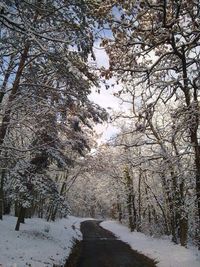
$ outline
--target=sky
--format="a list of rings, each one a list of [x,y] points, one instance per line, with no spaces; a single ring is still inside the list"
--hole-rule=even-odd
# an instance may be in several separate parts
[[[116,84],[114,79],[110,79],[107,84],[115,84],[114,88],[111,87],[108,89],[105,88],[105,84],[104,86],[103,83],[100,89],[100,93],[97,93],[97,88],[93,88],[92,92],[89,97],[89,99],[96,103],[107,110],[110,114],[114,111],[121,111],[122,109],[122,105],[121,107],[120,102],[113,94],[113,93],[119,90],[121,86]],[[99,136],[100,134],[101,136],[97,141],[98,144],[100,144],[107,141],[113,137],[118,131],[118,129],[110,123],[105,123],[103,124],[99,124],[95,126],[95,130]],[[98,42],[94,48],[94,51],[96,58],[97,65],[99,68],[102,67],[108,68],[109,66],[108,56],[103,48],[99,46]]]

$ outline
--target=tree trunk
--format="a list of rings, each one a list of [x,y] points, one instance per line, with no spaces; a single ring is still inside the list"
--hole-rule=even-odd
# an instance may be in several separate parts
[[[150,201],[148,193],[148,189],[146,185],[145,190],[147,202],[147,206],[148,216],[148,221],[150,227],[151,224],[151,208]]]
[[[122,210],[120,202],[118,200],[117,205],[118,217],[118,221],[121,222],[122,220]]]
[[[13,61],[14,63],[13,59],[14,57],[15,56],[11,55],[9,64],[5,74],[1,89],[0,94],[0,104],[2,103],[4,96],[6,92],[6,87],[8,83],[9,78],[11,74],[11,72],[13,68]]]
[[[131,232],[135,230],[133,219],[132,206],[132,197],[130,193],[128,196],[127,206],[128,210],[128,215],[129,227],[131,231]]]
[[[24,224],[25,223],[26,209],[26,208],[21,207],[21,212],[20,210],[21,214],[20,222]]]
[[[200,147],[198,145],[198,141],[197,136],[194,138],[190,138],[195,141],[195,157],[196,175],[196,193],[197,211],[198,216],[197,229],[197,240],[199,251],[200,249]]]
[[[10,214],[11,210],[11,202],[10,201],[6,201],[6,199],[4,196],[4,205],[3,209],[4,211],[4,215],[6,215]]]
[[[5,173],[5,169],[2,169],[1,172],[1,176],[0,191],[0,220],[3,220],[4,206],[4,188],[3,190],[4,185]]]
[[[172,242],[175,242],[173,243],[178,244],[178,238],[176,228],[177,230],[177,225],[175,215],[175,209],[174,202],[171,196],[171,189],[169,187],[169,183],[166,179],[164,175],[162,175],[161,178],[162,178],[162,182],[164,191],[164,194],[166,199],[166,203],[168,207],[169,211],[170,229],[172,236]]]
[[[152,194],[156,202],[162,213],[165,224],[165,234],[168,235],[170,234],[170,231],[169,230],[167,217],[165,213],[165,211],[163,207],[160,203],[157,197],[154,193],[151,187],[145,182],[145,184]]]
[[[26,209],[25,208],[21,206],[19,213],[19,214],[16,225],[15,230],[15,231],[19,231],[20,227],[20,223],[22,223],[23,222],[25,217],[25,213]]]
[[[127,191],[127,205],[128,215],[129,227],[131,231],[134,231],[136,226],[134,223],[135,220],[136,222],[136,217],[134,221],[133,215],[134,211],[133,210],[134,196],[133,191],[133,187],[132,180],[130,176],[128,168],[125,168],[125,172],[124,170],[126,183]],[[135,204],[134,205],[135,207]]]
[[[172,237],[172,241],[176,244],[178,243],[178,229],[177,213],[176,200],[175,202],[176,194],[176,190],[177,186],[176,177],[173,173],[173,164],[169,158],[165,156],[165,157],[162,158],[169,164],[169,167],[171,175],[172,187],[170,188],[166,180],[164,175],[162,175],[162,180],[166,194],[167,198],[167,201],[169,205],[170,216],[170,220]],[[153,134],[157,140],[157,141],[161,148],[164,153],[164,155],[168,155],[167,151],[162,141],[162,139],[159,135],[154,126],[152,120],[151,116],[148,120],[149,125]],[[172,192],[172,197],[171,195]]]
[[[180,242],[181,246],[187,247],[188,231],[188,213],[184,207],[186,206],[185,203],[185,194],[184,190],[185,184],[183,180],[182,181],[179,186],[180,188],[180,198],[181,196],[180,203],[181,208],[180,211],[180,220],[179,224],[180,230]]]
[[[19,206],[16,200],[15,203],[15,217],[18,217],[19,215],[19,210],[20,212]]]
[[[51,205],[48,209],[47,216],[47,221],[50,221],[53,211],[53,207]]]
[[[0,220],[3,220],[3,209],[4,211],[3,202],[3,190],[4,189],[0,188]]]
[[[10,95],[9,94],[7,106],[5,110],[5,112],[2,119],[2,123],[0,129],[0,146],[3,144],[6,133],[10,122],[10,117],[12,104],[13,100],[15,100],[19,86],[20,80],[26,60],[28,55],[29,45],[26,45],[22,54],[21,57],[17,71],[15,78]]]
[[[182,62],[182,70],[183,82],[184,86],[181,88],[184,94],[185,98],[185,102],[187,106],[190,118],[190,125],[187,126],[189,127],[191,143],[193,146],[195,158],[195,165],[196,187],[196,199],[197,203],[198,219],[197,231],[198,231],[197,235],[198,235],[197,239],[199,251],[200,249],[200,197],[200,148],[198,139],[198,135],[199,117],[199,105],[197,92],[198,88],[194,83],[193,86],[193,90],[194,88],[193,97],[193,102],[191,105],[191,96],[189,87],[189,83],[187,69],[186,51],[184,46],[182,46],[182,50],[179,56]]]
[[[57,212],[57,208],[56,206],[53,210],[52,214],[51,215],[51,220],[54,221],[55,221]]]
[[[141,207],[142,209],[141,204],[142,206],[141,201],[141,185],[142,175],[142,171],[140,167],[139,171],[139,175],[138,186],[138,215],[137,230],[140,231],[141,231],[141,217],[142,219],[141,214]]]
[[[187,247],[187,241],[188,237],[187,239],[188,231],[188,219],[184,217],[180,219],[180,242],[181,246]]]
[[[173,213],[174,215],[174,225],[175,229],[174,230],[176,234],[176,242],[178,242],[180,238],[180,225],[181,215],[181,211],[183,200],[181,197],[180,190],[180,189],[178,186],[178,180],[176,175],[174,171],[172,169],[171,172],[171,179],[172,183],[171,190],[172,198],[174,209]],[[173,166],[172,167],[173,169]]]

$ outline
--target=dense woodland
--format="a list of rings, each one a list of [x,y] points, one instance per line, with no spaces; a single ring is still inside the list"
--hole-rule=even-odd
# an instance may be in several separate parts
[[[20,230],[20,224],[28,217],[37,216],[51,221],[71,213],[75,215],[117,219],[129,226],[131,231],[137,230],[154,236],[171,235],[174,242],[186,247],[189,241],[200,247],[200,156],[199,123],[200,110],[199,103],[200,75],[200,0],[152,0],[136,1],[104,0],[29,0],[15,1],[3,0],[0,4],[0,137],[0,220],[6,214],[14,213],[17,218],[16,230]],[[115,112],[110,113],[88,99],[92,90],[101,91],[100,84],[104,83],[108,91],[110,79],[121,88],[114,93],[127,108],[127,112]],[[108,143],[97,146],[94,125],[108,120],[120,130]],[[95,61],[94,45],[99,43],[109,56],[109,68],[99,68]]]

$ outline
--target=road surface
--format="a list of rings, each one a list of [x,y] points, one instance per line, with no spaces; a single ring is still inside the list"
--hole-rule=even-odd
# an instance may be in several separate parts
[[[119,240],[110,232],[106,230],[99,226],[99,221],[86,221],[81,223],[81,231],[83,235],[83,240],[77,244],[77,247],[73,251],[68,260],[65,267],[154,267],[156,266],[154,261],[142,255],[137,252],[132,250],[129,245]]]

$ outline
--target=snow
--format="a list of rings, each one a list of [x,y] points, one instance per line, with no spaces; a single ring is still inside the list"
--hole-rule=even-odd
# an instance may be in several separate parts
[[[80,230],[80,222],[86,220],[84,219],[70,216],[66,219],[57,220],[56,222],[48,222],[42,219],[34,218],[30,219],[26,219],[26,223],[20,225],[20,231],[18,232],[14,230],[16,222],[16,218],[12,216],[5,216],[3,221],[0,221],[0,267],[22,267],[26,266],[37,267],[53,266],[53,264],[58,265],[64,263],[70,252],[74,239],[83,239]]]
[[[136,232],[131,232],[127,227],[122,225],[117,222],[111,221],[106,221],[99,224],[104,228],[112,232],[121,240],[129,244],[132,248],[132,249],[136,250],[149,257],[156,260],[158,262],[157,265],[159,267],[200,267],[200,253],[197,248],[191,247],[187,249],[178,245],[173,244],[169,239],[160,239],[147,236],[145,234]]]
[[[18,233],[14,230],[16,221],[16,218],[12,216],[4,216],[4,220],[0,222],[0,267],[43,267],[57,265],[61,265],[64,263],[70,252],[74,239],[82,239],[82,235],[80,231],[80,222],[89,219],[70,216],[66,219],[57,220],[56,222],[46,222],[45,220],[36,218],[26,219],[26,223],[21,225],[21,229]],[[134,249],[158,261],[157,267],[200,267],[200,253],[193,247],[187,249],[172,243],[167,239],[158,239],[147,236],[141,233],[135,232],[131,233],[127,227],[113,221],[106,221],[101,223],[102,227],[111,231],[123,241],[129,244]]]

